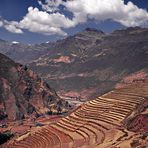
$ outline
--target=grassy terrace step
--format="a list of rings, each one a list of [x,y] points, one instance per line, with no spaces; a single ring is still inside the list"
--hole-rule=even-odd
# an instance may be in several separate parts
[[[123,119],[123,117],[121,117],[121,116],[117,118],[117,115],[112,114],[108,112],[104,112],[101,114],[96,113],[92,114],[87,114],[79,112],[76,112],[76,115],[86,116],[84,117],[89,116],[95,116],[97,118],[104,117],[108,117],[109,119],[116,120]],[[108,113],[110,116],[107,116]]]
[[[100,102],[102,102],[107,103],[107,102],[111,104],[111,103],[115,102],[121,104],[119,103],[125,104],[125,105],[130,103],[131,106],[134,102],[135,103],[142,102],[140,101],[144,99],[142,98],[138,98],[140,97],[134,98],[133,97],[121,96],[120,95],[114,96],[113,94],[112,98],[111,98],[107,96],[103,97],[99,97],[99,98],[95,100],[98,100]]]
[[[77,129],[73,126],[68,124],[61,121],[59,122],[57,122],[56,125],[61,127],[68,131],[73,132]]]
[[[103,98],[107,96],[107,97],[114,96],[118,99],[118,97],[125,98],[129,98],[131,101],[136,99],[140,99],[144,98],[144,97],[140,95],[130,94],[132,93],[127,93],[115,91],[114,92],[106,94],[100,97],[104,97]]]
[[[72,114],[70,116],[66,117],[67,119],[74,123],[82,124],[86,124],[88,121],[74,117]]]
[[[125,118],[127,116],[127,112],[126,114],[120,111],[116,110],[117,111],[109,111],[109,113],[120,116],[121,117]]]
[[[91,103],[95,105],[98,104],[106,104],[106,101],[104,100],[99,99],[95,99],[95,100],[90,101],[87,103]],[[110,104],[112,104],[112,102],[107,102]]]
[[[70,136],[73,142],[72,147],[77,147],[81,146],[85,143],[85,139],[84,139],[83,135],[80,134],[76,132],[71,132],[66,130],[62,127],[61,127],[58,125],[53,124],[51,125],[50,126],[60,131],[61,132],[62,132],[67,135]]]
[[[96,107],[89,105],[84,105],[83,107],[76,111],[82,110],[83,111],[93,111],[91,112],[95,111],[96,112],[97,110],[98,113],[103,111],[105,109],[109,109],[109,107],[105,107],[101,106],[103,107],[99,106],[101,107]]]
[[[127,114],[131,112],[132,110],[128,108],[129,109],[122,107],[114,106],[109,110],[112,111],[118,111],[116,112],[121,111],[125,114]]]
[[[76,130],[76,133],[82,136],[84,140],[85,145],[86,144],[89,144],[89,135],[86,131],[80,130]]]
[[[124,108],[122,107],[112,106],[112,108],[105,109],[101,109],[97,108],[97,109],[89,107],[85,107],[84,107],[79,110],[83,111],[84,114],[84,112],[88,113],[92,113],[92,114],[97,112],[98,113],[102,114],[102,113],[106,111],[106,112],[110,112],[111,111],[115,113],[119,114],[124,117],[125,115],[126,117],[129,113],[130,112],[132,111],[129,109]],[[84,109],[86,108],[86,110]]]
[[[111,117],[109,118],[104,116],[98,115],[90,115],[86,114],[84,115],[80,113],[76,112],[75,111],[75,115],[81,118],[95,119],[108,123],[114,125],[119,126],[117,125],[121,125],[119,123],[115,124],[113,123],[116,121],[118,120],[115,120],[115,119]]]
[[[82,108],[84,108],[89,109],[93,111],[94,110],[98,110],[98,113],[100,111],[101,112],[103,110],[108,110],[114,105],[107,107],[109,106],[94,106],[90,104],[87,105]]]
[[[111,97],[113,98],[109,97],[105,96],[107,97],[102,97],[102,99],[104,99],[108,100],[110,98],[113,102],[114,100],[114,104],[123,105],[128,105],[132,106],[139,105],[143,100],[144,99],[140,100],[132,100],[134,101],[129,100],[129,98],[124,99],[119,97],[118,98],[119,100],[116,99],[116,97]],[[124,102],[125,102],[125,103],[124,104]],[[127,102],[127,103],[126,104],[126,102]]]
[[[85,104],[85,106],[90,105],[88,106],[99,107],[111,107],[113,104],[114,103],[110,104],[112,103],[106,104],[108,103],[100,103],[102,102],[98,103],[88,102],[89,103]]]
[[[30,136],[30,142],[32,143],[32,147],[40,148],[42,146],[42,142],[40,138],[34,136]],[[20,142],[15,144],[14,147],[19,146],[17,147],[24,148],[27,146],[23,144],[21,140]]]
[[[111,117],[118,121],[120,121],[124,119],[124,117],[119,116],[121,115],[114,114],[111,112],[106,112],[104,113],[100,116],[107,117],[111,118]]]
[[[122,91],[118,90],[117,90],[113,93],[119,94],[123,94],[131,96],[142,97],[148,97],[148,92],[142,93],[143,92],[139,93],[139,90],[135,91],[136,92],[133,91],[129,91],[129,92],[125,90],[120,90]],[[137,94],[137,92],[138,92],[138,93]]]
[[[76,128],[76,132],[82,135],[84,135],[82,136],[86,139],[85,140],[87,139],[88,142],[88,138],[93,134],[94,137],[96,134],[97,133],[93,133],[95,132],[91,130],[93,129],[86,128],[82,128],[86,125],[82,125]],[[76,126],[75,124],[74,126]],[[96,130],[96,129],[95,128],[95,130]],[[89,138],[89,140],[90,140],[90,139]]]
[[[60,136],[61,146],[63,148],[68,148],[73,146],[73,141],[72,137],[67,134],[60,131],[53,127],[50,126],[50,125],[46,128],[48,128],[48,130],[52,131],[52,132],[57,134],[58,136],[59,138]],[[53,145],[52,146],[53,148]]]
[[[134,109],[136,107],[127,107],[122,105],[121,105],[117,107],[117,105],[113,105],[109,107],[102,107],[104,106],[100,107],[102,106],[97,107],[89,104],[89,106],[88,104],[85,108],[92,110],[91,109],[93,110],[93,108],[97,110],[98,108],[98,113],[100,111],[113,110],[111,109],[115,110],[115,108],[121,110],[126,111],[124,112],[128,112],[132,110],[132,108]]]
[[[63,126],[67,126],[68,128],[72,128],[69,130],[73,131],[73,132],[81,126],[84,124],[78,125],[80,124],[75,124],[71,122],[69,121],[71,120],[66,120],[62,119],[64,120],[61,119],[58,123],[59,125],[59,123],[63,125]]]
[[[48,136],[52,136],[52,138],[55,144],[58,145],[56,144],[60,145],[61,141],[60,142],[60,137],[55,133],[57,132],[54,132],[48,128],[46,128],[47,133],[48,131]]]
[[[49,137],[49,135],[50,134],[48,134],[44,132],[45,133],[40,133],[41,137],[42,136],[41,140],[44,141],[45,146],[51,147],[49,146],[55,145],[55,141],[54,137],[50,137],[52,136]],[[27,139],[26,142],[29,142]],[[36,134],[36,136],[37,136],[37,135]]]
[[[43,143],[42,142],[40,138],[40,137],[31,136],[30,141],[32,142],[32,146],[36,147],[37,148],[41,147]],[[24,145],[22,143],[19,144]],[[20,145],[20,147],[21,147],[21,146]]]
[[[55,143],[54,137],[53,137],[51,132],[49,132],[49,129],[45,128],[42,130],[42,132],[47,139],[49,141],[50,145],[54,145]]]
[[[105,105],[95,106],[89,103],[84,105],[86,107],[90,107],[98,109],[108,109],[114,105],[114,104],[110,106]]]
[[[28,143],[24,141],[21,141],[21,143],[15,143],[10,147],[4,147],[7,148],[29,148],[30,147],[35,145],[33,144],[32,146],[31,142]],[[32,142],[33,142],[33,141],[32,140]]]
[[[27,141],[28,140],[23,140],[25,141],[21,141],[22,148],[23,147],[28,147],[28,148],[32,146],[32,143]]]
[[[108,104],[106,103],[101,103],[95,104],[91,102],[87,102],[89,103],[85,104],[85,106],[92,106],[97,108],[100,107],[108,107],[109,108],[113,105],[115,104],[111,103],[113,104],[109,103]]]
[[[64,125],[64,127],[60,124],[52,124],[51,126],[65,133],[69,133],[67,134],[69,135],[73,138],[77,138],[75,139],[79,138],[77,137],[84,138],[80,136],[82,135],[75,134],[77,133],[72,131],[67,130],[67,127],[66,129]]]
[[[110,106],[114,104],[122,105],[129,106],[135,106],[135,104],[137,104],[141,103],[141,101],[145,100],[143,99],[139,99],[139,98],[132,101],[128,99],[131,99],[129,98],[128,98],[124,97],[126,98],[121,98],[119,95],[117,100],[115,96],[114,96],[111,98],[110,98],[107,96],[104,97],[99,97],[101,98],[97,99],[98,103],[94,103],[93,101],[88,102],[87,104],[90,105],[90,104],[94,106],[99,106],[104,105],[109,106],[110,104]]]
[[[99,102],[90,101],[86,104],[90,104],[94,106],[101,106],[102,105],[109,106],[115,103],[109,101],[107,102],[108,101],[96,100]]]
[[[53,129],[49,128],[47,129],[49,133],[52,137],[55,143],[56,143],[55,146],[60,147],[61,146],[61,142],[62,142],[60,137],[57,132],[54,132]]]
[[[95,108],[93,109],[92,109],[88,107],[84,107],[80,109],[83,113],[84,112],[91,113],[89,112],[93,113],[97,113],[95,112],[102,113],[103,111],[104,110],[100,111],[102,110],[97,111],[99,110]]]
[[[40,146],[44,146],[45,148],[45,144],[46,144],[44,139],[41,134],[35,133],[34,135],[36,139],[36,143],[40,143]],[[39,140],[41,141],[38,141]]]
[[[107,112],[111,112],[111,113],[122,117],[126,117],[128,114],[129,113],[117,110],[110,110]],[[102,111],[98,112],[95,108],[95,110],[85,108],[81,108],[81,111],[85,112],[89,114],[89,113],[93,113],[92,114],[97,112],[98,113],[102,114],[104,111]]]
[[[97,127],[98,127],[99,130],[102,129],[102,131],[107,130],[109,129],[105,127],[97,122],[97,120],[87,119],[83,119],[78,117],[73,114],[69,116],[70,120],[80,122],[78,123],[82,123],[83,121],[84,125],[88,124],[95,125]]]
[[[137,103],[134,104],[134,103],[131,104],[131,103],[128,102],[120,102],[120,101],[115,101],[115,100],[112,100],[112,101],[109,100],[106,100],[106,105],[104,104],[102,106],[107,106],[108,105],[108,103],[110,104],[110,107],[112,107],[113,105],[118,105],[123,107],[135,108],[136,105],[137,105]],[[100,103],[99,106],[98,106],[98,104],[95,105],[92,105],[92,103],[90,101],[88,105],[90,105],[91,104],[92,106],[94,106],[94,107],[101,107]],[[106,98],[104,99],[104,98],[101,98],[103,100],[104,99],[105,100]],[[110,103],[110,102],[113,102],[113,103]],[[107,102],[109,102],[107,103]]]
[[[85,136],[85,141],[89,144],[91,144],[91,141],[94,145],[95,141],[94,140],[96,139],[96,134],[93,133],[95,132],[93,132],[87,128],[81,127],[75,131],[82,134]],[[91,140],[92,138],[93,140],[93,141]]]
[[[76,112],[81,112],[87,114],[94,114],[98,113],[96,114],[101,114],[105,111],[108,110],[103,108],[104,109],[99,108],[101,109],[96,108],[92,109],[91,107],[84,107],[82,108]]]
[[[90,114],[89,113],[94,114],[98,113],[96,114],[102,114],[103,112],[104,111],[109,112],[110,111],[117,112],[117,114],[122,114],[120,115],[124,117],[125,116],[130,112],[132,112],[130,111],[136,107],[129,107],[125,106],[119,107],[121,106],[117,107],[115,104],[114,106],[111,107],[113,108],[103,108],[103,111],[102,108],[97,108],[96,110],[93,106],[91,107],[85,106],[87,107],[82,107],[82,108],[76,111],[76,112],[80,112],[88,114],[86,113]]]
[[[64,118],[60,120],[63,120],[61,121],[68,123],[66,124],[70,124],[78,128],[79,127],[85,124],[86,123],[81,123],[81,124],[77,122],[75,122],[67,118]]]
[[[82,127],[92,132],[95,137],[95,142],[98,143],[100,142],[100,141],[97,139],[101,137],[101,141],[102,141],[103,138],[104,140],[105,135],[103,131],[95,125],[90,123],[89,125],[89,123],[85,125]]]
[[[73,113],[74,114],[72,114],[68,117],[72,120],[82,121],[86,123],[84,124],[87,124],[96,125],[100,131],[101,128],[103,130],[101,131],[108,130],[108,128],[98,123],[98,120],[94,119],[96,120],[92,119],[84,118],[80,118]]]
[[[127,95],[120,95],[112,94],[108,94],[108,95],[100,97],[100,101],[101,99],[105,100],[109,99],[117,102],[126,102],[127,100],[127,102],[132,104],[133,103],[137,104],[141,102],[141,101],[145,99],[138,97],[131,97]]]
[[[86,128],[88,132],[89,130],[88,134],[89,132],[90,138],[90,140],[93,139],[93,136],[95,141],[90,141],[90,143],[97,143],[97,144],[102,142],[105,137],[104,131],[101,130],[100,127],[99,127],[95,124],[89,123],[80,128],[81,129],[85,130]]]
[[[44,137],[46,136],[40,133],[35,133],[34,136],[40,138],[38,139],[42,142],[41,145],[42,147],[46,147],[48,143],[45,139]],[[52,138],[55,140],[55,144],[57,144],[56,141],[57,143],[56,138]],[[39,141],[36,141],[37,144]]]

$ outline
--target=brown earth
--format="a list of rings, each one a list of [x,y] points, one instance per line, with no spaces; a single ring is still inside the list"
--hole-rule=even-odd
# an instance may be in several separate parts
[[[117,89],[103,95],[104,96],[99,97],[94,100],[87,102],[82,105],[75,111],[68,116],[59,120],[58,122],[49,124],[49,125],[43,127],[37,128],[26,134],[22,136],[15,139],[10,140],[6,145],[3,145],[3,148],[17,148],[15,147],[28,148],[30,147],[35,148],[96,148],[142,148],[146,148],[148,144],[148,133],[147,129],[148,113],[148,80],[143,80],[141,81],[136,81],[123,88]]]
[[[14,62],[14,61],[5,56],[1,54],[0,55],[0,134],[5,132],[8,131],[12,133],[16,136],[24,133],[29,130],[30,130],[31,127],[42,126],[42,124],[46,124],[47,120],[48,119],[55,117],[53,116],[61,115],[67,113],[71,109],[72,109],[69,103],[58,96],[54,89],[51,88],[47,82],[46,82],[41,78],[34,72],[27,67]],[[54,115],[51,117],[49,116]]]

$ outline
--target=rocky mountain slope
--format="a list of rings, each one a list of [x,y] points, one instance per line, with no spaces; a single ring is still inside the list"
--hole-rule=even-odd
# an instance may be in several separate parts
[[[48,53],[42,56],[30,64],[31,68],[36,71],[49,82],[53,85],[60,95],[68,97],[75,97],[79,99],[85,99],[92,98],[100,94],[102,94],[114,88],[121,81],[126,77],[132,75],[139,73],[144,73],[144,75],[148,75],[148,29],[144,28],[134,27],[136,28],[129,28],[122,30],[118,30],[110,34],[106,34],[101,31],[94,29],[88,28],[81,32],[73,36],[71,36],[63,40],[57,41],[54,48],[50,49]]]
[[[28,147],[37,148],[46,148],[44,147],[53,148],[63,148],[67,147],[80,148],[138,148],[147,148],[148,142],[148,87],[148,77],[145,79],[140,81],[136,81],[127,86],[123,88],[117,89],[107,93],[91,101],[89,101],[80,106],[79,108],[66,117],[62,118],[57,122],[31,131],[15,139],[10,140],[6,145],[3,145],[3,148],[11,147],[12,148],[20,147],[23,148],[30,148]]]
[[[12,59],[20,63],[25,64],[31,62],[31,61],[36,59],[43,55],[45,55],[48,51],[48,49],[52,48],[53,45],[54,47],[54,43],[50,43],[36,44],[32,45],[19,43],[20,42],[10,42],[2,40],[0,40],[0,53],[4,54],[8,56]]]
[[[128,77],[133,77],[129,79],[133,81],[137,74],[138,75],[144,78],[148,73],[148,28],[143,28],[136,27],[134,28],[128,28],[121,30],[117,30],[110,34],[105,33],[99,30],[88,28],[80,32],[73,36],[70,36],[66,38],[53,43],[47,43],[32,45],[25,45],[20,43],[16,44],[9,43],[5,41],[0,41],[0,52],[4,53],[10,57],[14,60],[22,63],[29,64],[31,69],[36,72],[42,77],[46,79],[61,96],[73,99],[74,97],[78,100],[92,98],[98,95],[100,95],[114,88],[119,86]]]
[[[32,117],[35,118],[41,115],[46,114],[55,114],[60,113],[67,112],[69,108],[69,104],[60,98],[52,88],[50,88],[49,84],[44,81],[35,73],[31,70],[24,66],[17,63],[16,63],[7,57],[1,54],[0,55],[0,122],[4,120],[13,121]]]

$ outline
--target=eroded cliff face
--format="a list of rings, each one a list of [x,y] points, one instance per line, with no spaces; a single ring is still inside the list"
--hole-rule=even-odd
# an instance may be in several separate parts
[[[145,136],[148,132],[148,99],[146,100],[134,111],[133,112],[131,115],[131,116],[128,117],[125,123],[126,126],[128,130],[134,132],[145,133]]]
[[[30,116],[35,117],[37,117],[44,114],[57,114],[66,112],[69,110],[70,106],[68,103],[60,99],[60,98],[52,88],[35,73],[31,70],[27,68],[28,67],[16,63],[12,61],[12,60],[1,54],[0,55],[0,120],[7,119],[11,121],[16,120],[18,120],[26,118]]]

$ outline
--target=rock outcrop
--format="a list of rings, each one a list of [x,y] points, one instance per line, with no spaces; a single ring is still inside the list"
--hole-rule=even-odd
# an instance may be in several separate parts
[[[58,114],[66,112],[69,110],[69,104],[60,98],[52,88],[42,79],[35,73],[26,66],[16,63],[2,54],[0,54],[0,119],[1,121],[5,119],[11,121],[23,119],[29,117],[37,117],[44,114]]]

